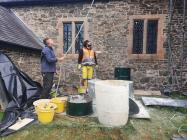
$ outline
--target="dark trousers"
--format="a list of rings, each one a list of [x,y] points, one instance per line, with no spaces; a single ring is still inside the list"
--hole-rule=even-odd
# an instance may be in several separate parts
[[[52,72],[44,72],[46,73],[42,73],[43,79],[43,87],[42,91],[41,98],[45,98],[46,99],[50,98],[50,93],[53,85],[54,73]]]

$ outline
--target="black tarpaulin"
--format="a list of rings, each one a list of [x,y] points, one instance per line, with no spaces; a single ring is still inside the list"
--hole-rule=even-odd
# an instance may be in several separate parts
[[[35,82],[31,79],[24,73],[17,68],[7,55],[6,55],[1,52],[0,53],[0,88],[1,86],[0,94],[0,98],[5,102],[7,102],[7,104],[3,121],[0,124],[0,134],[4,132],[10,126],[15,123],[18,118],[21,114],[25,110],[32,104],[32,102],[38,99],[41,89],[41,87],[39,83]]]

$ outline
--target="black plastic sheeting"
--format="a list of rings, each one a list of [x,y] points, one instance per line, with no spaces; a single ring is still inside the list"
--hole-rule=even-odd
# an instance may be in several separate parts
[[[19,112],[15,110],[16,111],[6,111],[4,115],[3,120],[0,124],[0,130],[1,134],[5,132],[6,129],[16,122],[20,114]]]
[[[31,123],[26,124],[17,130],[14,130],[9,127],[4,131],[2,131],[1,135],[2,137],[5,136],[9,135],[13,133],[17,133],[16,132],[21,130],[28,126],[29,125],[36,122],[37,121],[37,117],[34,113],[35,109],[34,110],[34,106],[31,106],[31,107],[22,112],[6,112],[7,114],[4,114],[8,116],[4,118],[6,119],[8,120],[6,121],[3,122],[9,122],[9,124],[14,123],[12,124],[20,123],[21,120],[25,118],[30,118],[34,120],[30,122]],[[18,116],[19,116],[20,119],[18,119]],[[9,120],[7,119],[11,119],[12,120]],[[10,113],[11,113],[13,114],[8,114]],[[11,116],[14,115],[16,116]],[[16,120],[17,118],[17,121],[14,120]],[[8,125],[7,123],[6,126]],[[12,126],[11,124],[10,126]]]
[[[5,112],[3,119],[3,120],[0,124],[0,135],[1,135],[6,132],[7,129],[17,121],[18,117],[20,117],[32,104],[35,100],[39,99],[39,97],[41,90],[41,86],[39,83],[35,82],[31,79],[24,73],[17,68],[8,56],[0,52],[0,85],[1,83],[0,99],[2,96],[7,103],[8,103]]]
[[[131,115],[138,114],[140,110],[138,106],[135,101],[131,98],[129,98],[129,115]]]

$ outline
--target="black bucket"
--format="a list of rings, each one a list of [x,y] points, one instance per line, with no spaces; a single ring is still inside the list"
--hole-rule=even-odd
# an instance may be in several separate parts
[[[92,104],[92,100],[89,96],[84,94],[85,95],[70,95],[68,98],[66,111],[67,115],[72,116],[87,116],[92,114],[93,113]],[[78,98],[80,99],[77,99]]]

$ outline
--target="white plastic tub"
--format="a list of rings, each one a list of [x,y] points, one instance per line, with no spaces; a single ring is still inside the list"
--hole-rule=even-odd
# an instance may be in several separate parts
[[[134,97],[134,92],[133,81],[121,80],[116,80],[118,85],[129,85],[129,97],[133,99]],[[89,80],[88,83],[88,93],[91,98],[95,98],[95,82],[97,81],[101,81],[98,79],[91,79],[93,80]],[[115,80],[110,80],[113,81]]]
[[[129,108],[129,83],[126,82],[122,80],[103,80],[101,81],[96,81],[95,83],[96,103],[96,108],[98,116],[99,122],[104,125],[110,127],[117,127],[122,126],[126,124],[128,120]]]
[[[93,80],[88,80],[88,94],[91,98],[95,98],[95,82],[97,81],[101,81],[98,79],[91,79]]]

